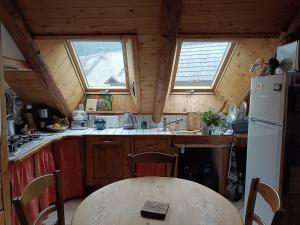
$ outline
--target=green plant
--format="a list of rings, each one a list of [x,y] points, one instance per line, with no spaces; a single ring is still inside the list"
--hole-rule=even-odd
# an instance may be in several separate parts
[[[214,111],[216,110],[210,109],[209,110],[204,112],[200,112],[199,115],[200,119],[205,125],[210,126],[212,125],[217,126],[224,124],[226,120],[224,114]]]

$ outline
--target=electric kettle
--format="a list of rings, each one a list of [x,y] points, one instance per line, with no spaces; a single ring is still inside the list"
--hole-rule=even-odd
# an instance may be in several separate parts
[[[133,129],[134,127],[134,123],[138,123],[137,122],[135,115],[132,114],[128,112],[124,114],[123,117],[123,129]]]

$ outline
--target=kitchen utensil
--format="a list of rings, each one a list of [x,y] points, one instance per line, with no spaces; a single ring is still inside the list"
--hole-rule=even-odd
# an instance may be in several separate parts
[[[76,110],[72,112],[72,116],[73,120],[82,121],[82,120],[86,120],[87,118],[86,112],[82,110]]]
[[[137,123],[136,117],[132,114],[128,112],[124,114],[123,117],[123,129],[132,129],[134,128],[134,124]]]
[[[141,124],[141,128],[143,129],[147,129],[147,122],[146,121],[142,121]]]
[[[74,130],[83,130],[88,129],[88,121],[84,120],[75,120],[73,121],[72,121],[71,125],[71,129]]]
[[[15,123],[14,119],[9,119],[7,120],[8,122],[8,136],[11,137],[15,135]]]
[[[102,130],[106,129],[106,121],[102,118],[98,116],[96,116],[95,123],[97,130]]]
[[[199,116],[197,112],[188,112],[187,115],[187,130],[199,130],[201,125],[201,120],[200,122]]]

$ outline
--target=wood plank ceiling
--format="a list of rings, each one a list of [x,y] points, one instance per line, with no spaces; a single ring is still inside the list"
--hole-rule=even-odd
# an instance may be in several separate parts
[[[15,0],[29,29],[33,36],[48,35],[62,35],[121,34],[137,34],[140,77],[141,97],[142,113],[152,113],[156,89],[156,85],[160,62],[160,46],[162,31],[162,18],[161,14],[162,10],[162,0],[129,0],[125,1],[121,0],[50,0]],[[268,36],[278,37],[279,33],[287,28],[300,9],[300,0],[200,0],[183,0],[182,16],[179,28],[179,32],[183,34],[206,34],[217,35],[229,34],[236,35],[240,34],[259,37]]]

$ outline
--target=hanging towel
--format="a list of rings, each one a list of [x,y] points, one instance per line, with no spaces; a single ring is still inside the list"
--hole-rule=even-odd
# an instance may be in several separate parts
[[[235,144],[232,144],[231,147],[230,151],[229,166],[227,177],[227,190],[231,193],[233,193],[237,187],[238,185],[238,175],[237,166],[236,149]]]

